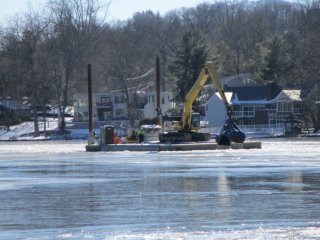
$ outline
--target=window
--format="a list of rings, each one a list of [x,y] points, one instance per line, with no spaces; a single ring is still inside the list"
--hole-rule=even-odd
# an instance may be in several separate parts
[[[124,110],[122,109],[117,109],[116,112],[116,116],[123,116],[124,114]]]
[[[162,97],[162,104],[165,104],[165,99],[166,98]]]
[[[106,111],[104,112],[103,113],[103,119],[106,120],[112,117],[112,112],[110,111]]]
[[[103,121],[108,120],[112,117],[112,111],[101,110],[98,112],[99,118],[98,116],[99,121]]]
[[[101,104],[102,106],[109,105],[110,102],[111,104],[111,98],[109,97],[101,97]]]
[[[148,101],[149,103],[153,103],[154,101],[154,95],[149,95],[148,97]]]
[[[278,108],[278,112],[292,112],[292,102],[282,101],[284,102],[278,102],[277,106]]]
[[[284,121],[285,123],[285,116],[271,116],[269,119],[269,124],[272,125],[276,125],[280,126],[283,125]]]
[[[242,122],[243,125],[254,125],[255,123],[254,119],[243,119]]]
[[[115,99],[115,103],[124,103],[124,98],[120,96],[116,96]]]
[[[253,117],[255,115],[254,108],[253,106],[243,106],[242,109],[242,116],[245,117]]]
[[[294,114],[301,114],[302,110],[301,112],[302,109],[299,107],[294,107]]]

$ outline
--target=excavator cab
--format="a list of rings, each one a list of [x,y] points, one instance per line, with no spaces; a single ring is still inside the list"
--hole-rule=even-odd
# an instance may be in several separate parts
[[[200,124],[201,118],[200,113],[194,113],[196,112],[192,113],[191,118],[191,122],[192,130],[199,130],[200,128]]]

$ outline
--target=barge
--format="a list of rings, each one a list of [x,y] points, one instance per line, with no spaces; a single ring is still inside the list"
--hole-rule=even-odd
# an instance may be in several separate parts
[[[151,152],[170,151],[179,151],[210,150],[235,149],[261,149],[261,142],[257,141],[249,141],[242,143],[231,143],[230,146],[220,145],[213,141],[207,142],[190,142],[173,144],[167,143],[137,143],[129,144],[131,143],[123,144],[107,144],[103,143],[97,144],[88,144],[86,147],[86,151],[91,152],[102,151],[106,152],[123,151],[144,151],[148,152],[153,151]]]

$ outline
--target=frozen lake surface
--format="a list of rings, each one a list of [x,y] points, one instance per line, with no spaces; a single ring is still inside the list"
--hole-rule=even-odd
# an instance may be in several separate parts
[[[262,141],[262,149],[246,150],[225,150],[178,152],[116,152],[112,153],[100,152],[85,152],[85,142],[0,142],[0,239],[131,239],[167,239],[171,240],[184,239],[319,239],[320,233],[320,139],[273,139]]]

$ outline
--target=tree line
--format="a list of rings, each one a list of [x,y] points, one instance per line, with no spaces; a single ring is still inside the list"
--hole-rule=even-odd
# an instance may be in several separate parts
[[[74,93],[86,93],[87,82],[86,65],[92,63],[95,92],[119,90],[128,106],[129,118],[135,103],[129,99],[129,91],[135,92],[146,86],[146,78],[139,78],[155,66],[155,57],[160,57],[162,90],[170,87],[175,89],[175,101],[182,101],[186,92],[195,80],[205,60],[213,60],[220,76],[229,76],[244,73],[250,73],[256,81],[262,84],[273,80],[284,88],[292,88],[301,89],[306,103],[305,109],[313,120],[315,129],[320,129],[320,108],[319,101],[320,41],[320,0],[297,2],[290,2],[279,0],[245,1],[218,1],[203,3],[193,8],[175,9],[163,15],[150,11],[138,12],[125,21],[111,22],[106,21],[110,2],[94,0],[48,0],[44,8],[37,11],[31,9],[26,13],[13,17],[0,26],[0,97],[22,101],[28,101],[34,109],[34,118],[36,133],[38,129],[36,108],[50,104],[57,106],[61,115],[60,128],[64,129],[64,113],[67,106],[73,103]]]

